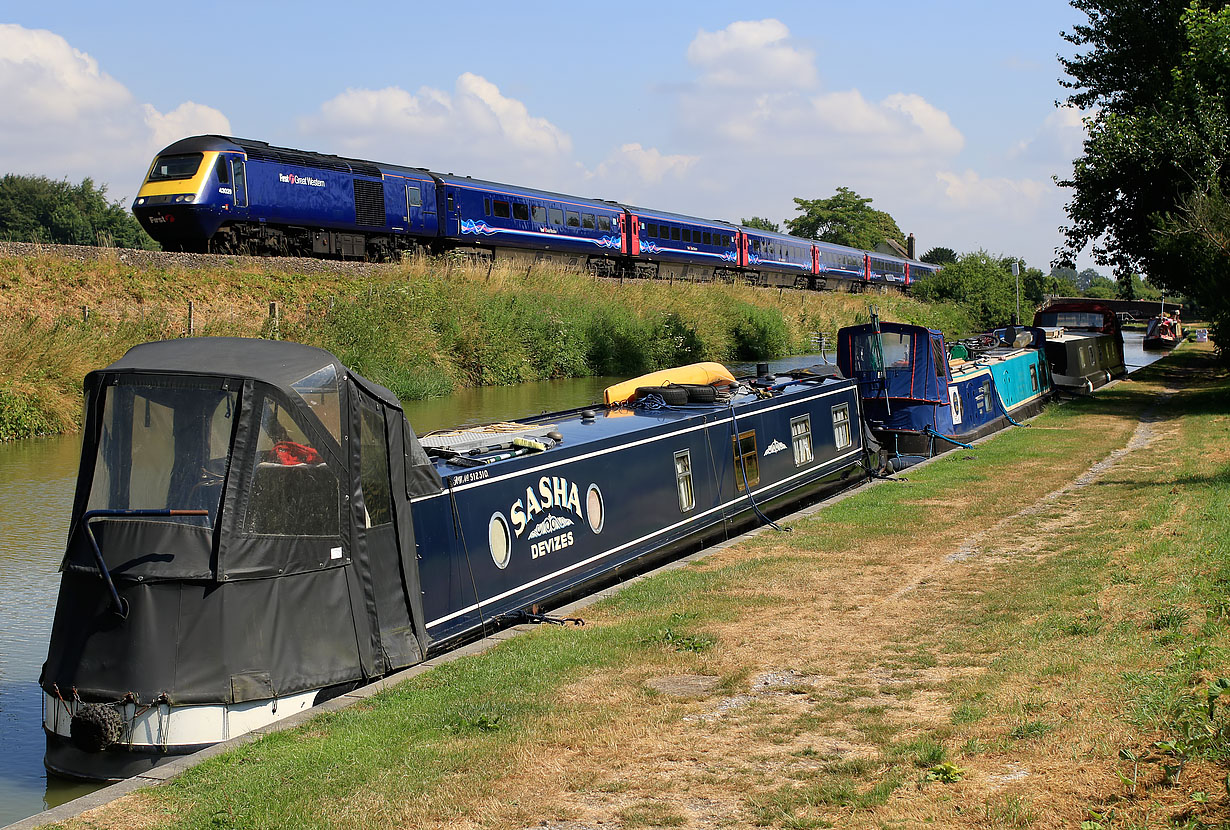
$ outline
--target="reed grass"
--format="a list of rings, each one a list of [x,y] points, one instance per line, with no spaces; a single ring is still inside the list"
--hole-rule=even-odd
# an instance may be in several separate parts
[[[244,259],[209,267],[130,264],[117,252],[88,262],[50,254],[0,259],[0,440],[76,430],[82,381],[88,371],[106,365],[140,342],[188,335],[188,303],[192,302],[194,335],[275,337],[320,346],[335,353],[347,365],[410,400],[446,394],[459,387],[596,375],[631,375],[688,362],[768,359],[810,351],[812,335],[866,319],[869,301],[880,306],[884,318],[925,324],[964,333],[969,319],[952,306],[928,306],[898,295],[867,297],[661,281],[609,281],[545,267],[472,265],[444,259],[416,259],[392,267],[310,262],[303,273],[282,262]],[[269,316],[269,305],[279,304],[276,326]]]

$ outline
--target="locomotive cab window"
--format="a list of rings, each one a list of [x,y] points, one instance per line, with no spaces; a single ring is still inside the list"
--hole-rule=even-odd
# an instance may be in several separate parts
[[[737,438],[732,436],[732,445],[734,456],[734,473],[737,491],[744,492],[747,488],[756,486],[759,482],[758,454],[756,443],[756,434],[753,429],[739,434]]]
[[[190,179],[196,174],[203,159],[203,154],[198,153],[178,155],[162,156],[157,158],[148,178],[148,182]]]
[[[527,221],[530,219],[529,207],[527,205],[520,203],[514,203],[512,207],[513,209],[513,218],[518,220]]]
[[[509,202],[500,200],[493,200],[493,211],[496,218],[510,218],[511,212],[511,207]]]
[[[220,185],[225,185],[230,183],[230,177],[229,162],[225,156],[220,156],[215,166],[216,176]]]

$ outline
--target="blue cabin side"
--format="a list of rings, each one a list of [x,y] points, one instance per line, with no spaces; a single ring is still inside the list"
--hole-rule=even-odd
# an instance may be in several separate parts
[[[941,332],[907,324],[879,323],[841,329],[838,340],[838,365],[846,375],[858,381],[868,424],[891,452],[929,455],[993,432],[1018,419],[1034,414],[1052,390],[1045,354],[1045,334],[1038,328],[1013,329],[1011,342],[988,350],[969,360],[951,360]]]

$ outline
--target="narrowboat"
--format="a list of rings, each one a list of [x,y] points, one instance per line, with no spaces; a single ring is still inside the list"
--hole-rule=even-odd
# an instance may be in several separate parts
[[[1164,313],[1149,320],[1143,342],[1143,348],[1147,350],[1166,349],[1173,349],[1183,338],[1181,323],[1176,319]]]
[[[1066,391],[1088,393],[1127,373],[1124,352],[1124,343],[1118,318],[1112,310],[1097,302],[1070,301],[1051,305],[1036,312],[1033,325],[1046,331],[1046,353],[1055,387]]]
[[[862,482],[868,470],[857,385],[824,367],[736,380],[721,364],[700,364],[610,387],[601,405],[417,437],[394,393],[352,372],[324,350],[292,343],[232,338],[191,338],[139,345],[114,364],[87,375],[81,463],[48,656],[41,675],[47,769],[68,777],[114,781],[281,719],[659,560],[761,521],[771,511]]]
[[[1053,390],[1044,351],[1046,336],[1039,328],[1011,326],[985,338],[981,346],[971,350],[958,343],[951,357],[941,332],[914,325],[873,320],[870,324],[842,328],[838,334],[838,366],[843,374],[858,381],[868,427],[895,470],[976,439],[1036,414]]]

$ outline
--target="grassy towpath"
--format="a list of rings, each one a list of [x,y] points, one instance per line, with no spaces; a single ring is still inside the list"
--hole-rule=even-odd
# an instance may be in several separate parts
[[[686,567],[642,580],[588,610],[586,628],[544,628],[430,672],[354,707],[208,761],[164,787],[136,793],[70,823],[68,827],[425,827],[572,830],[649,827],[1037,827],[1128,828],[1225,826],[1230,820],[1230,716],[1230,611],[1230,376],[1216,369],[1207,350],[1189,347],[1093,398],[1050,408],[1027,429],[1016,429],[907,474],[908,482],[879,485],[794,524],[792,534],[768,532]]]

